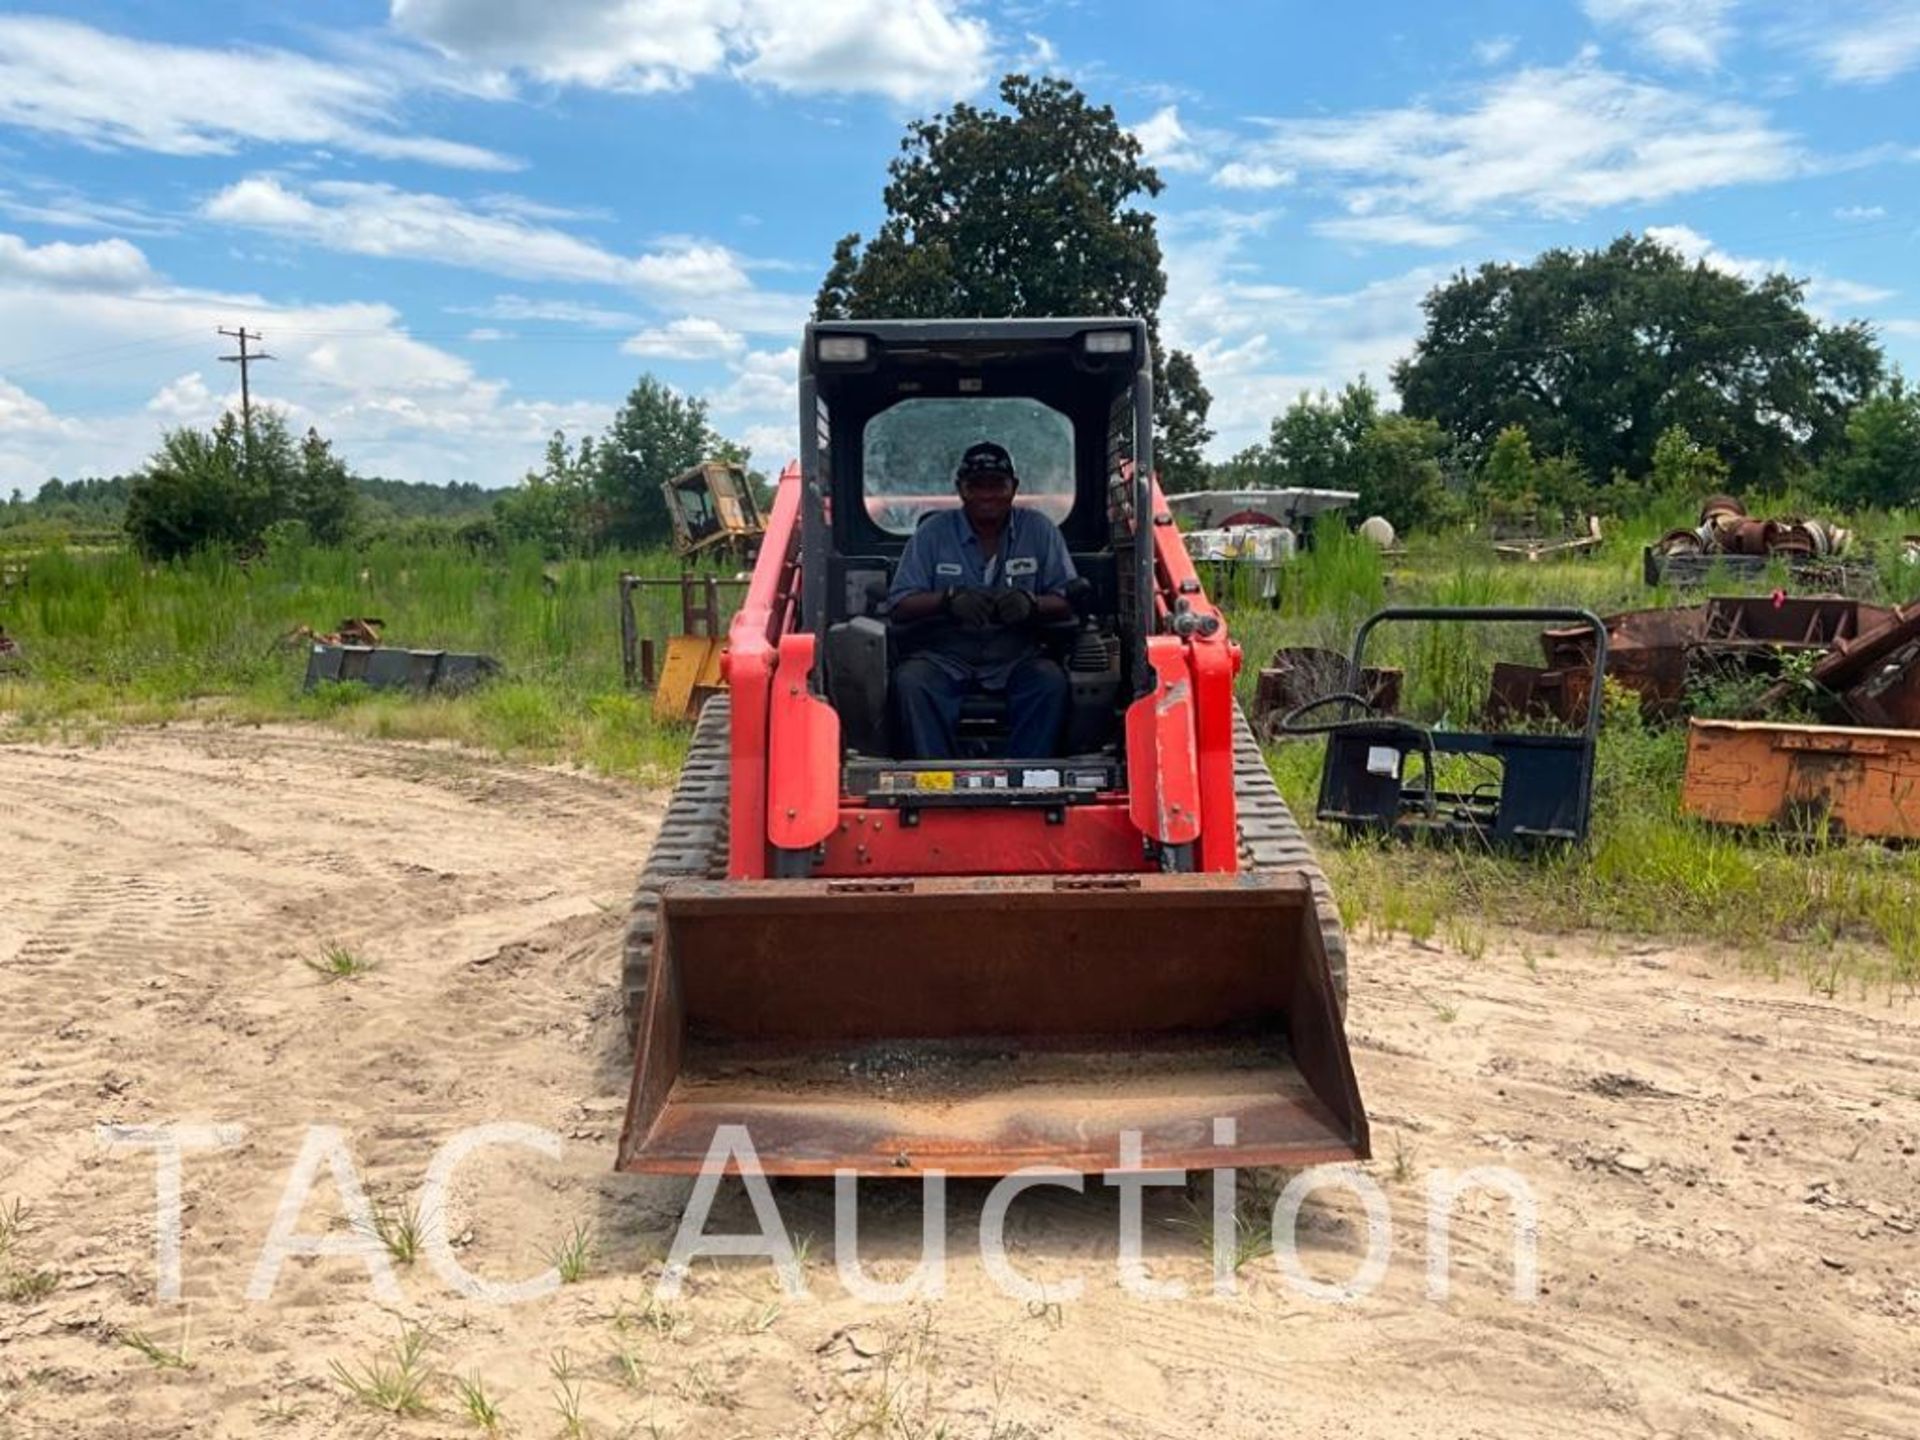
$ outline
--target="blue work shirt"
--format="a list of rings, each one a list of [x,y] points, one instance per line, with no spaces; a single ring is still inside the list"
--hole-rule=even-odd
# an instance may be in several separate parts
[[[1039,596],[1062,595],[1076,574],[1066,543],[1055,524],[1041,512],[1016,506],[1010,512],[996,555],[988,557],[962,509],[935,511],[920,523],[907,545],[894,574],[889,593],[890,603],[912,593],[957,588],[1018,587]],[[978,632],[951,625],[934,632],[921,652],[955,677],[974,679],[987,689],[1003,689],[1014,667],[1038,648],[1030,633],[996,628]]]

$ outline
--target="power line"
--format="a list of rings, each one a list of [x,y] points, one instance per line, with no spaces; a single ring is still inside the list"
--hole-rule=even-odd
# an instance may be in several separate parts
[[[198,348],[199,341],[188,342],[179,337],[205,333],[197,327],[166,332],[133,340],[34,357],[15,363],[0,363],[0,374],[15,376],[52,369],[56,373],[93,368],[99,365],[119,363],[128,359],[150,357],[134,353]],[[77,364],[63,363],[77,360]]]

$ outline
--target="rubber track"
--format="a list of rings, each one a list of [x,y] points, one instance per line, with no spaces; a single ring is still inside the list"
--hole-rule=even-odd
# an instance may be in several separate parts
[[[1241,864],[1250,871],[1264,873],[1297,872],[1306,875],[1313,890],[1333,990],[1340,1014],[1344,1017],[1348,990],[1348,959],[1343,926],[1329,884],[1289,807],[1282,798],[1243,710],[1235,703],[1235,785]]]
[[[665,816],[650,851],[630,907],[623,950],[624,1011],[629,1039],[636,1040],[646,994],[662,887],[670,880],[688,878],[725,879],[728,842],[729,745],[729,697],[723,693],[710,698],[703,708]]]
[[[623,980],[628,1037],[636,1038],[646,991],[662,888],[669,880],[690,877],[724,879],[728,843],[729,703],[724,693],[709,700],[698,719],[689,753],[631,903],[624,945]],[[1347,957],[1344,935],[1327,881],[1290,810],[1280,795],[1244,713],[1235,705],[1235,782],[1241,862],[1249,870],[1268,873],[1292,871],[1307,874],[1314,893],[1335,996],[1344,1014],[1347,992]]]

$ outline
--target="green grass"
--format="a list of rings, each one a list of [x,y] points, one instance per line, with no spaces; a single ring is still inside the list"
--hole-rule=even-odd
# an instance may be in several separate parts
[[[346,947],[335,944],[327,946],[319,956],[306,958],[304,965],[327,983],[358,978],[376,969],[378,962],[357,954]]]
[[[27,670],[0,677],[0,738],[97,739],[115,724],[312,722],[376,740],[449,740],[516,759],[575,762],[602,773],[662,782],[683,761],[689,728],[653,720],[649,697],[622,689],[615,610],[619,572],[672,573],[676,563],[663,552],[545,563],[534,553],[482,558],[460,549],[380,544],[359,550],[284,548],[244,567],[216,555],[152,566],[123,550],[46,548],[32,554],[30,585],[6,596],[0,620],[25,646]],[[1349,924],[1485,954],[1488,926],[1707,939],[1735,947],[1761,969],[1801,971],[1816,990],[1855,982],[1920,987],[1920,853],[1729,832],[1679,815],[1685,731],[1641,727],[1628,707],[1614,707],[1600,745],[1592,842],[1586,854],[1524,861],[1459,847],[1347,845],[1316,835]],[[1582,558],[1533,564],[1497,562],[1484,533],[1416,535],[1392,558],[1332,525],[1282,573],[1278,605],[1234,604],[1229,623],[1247,658],[1238,684],[1245,700],[1273,648],[1307,643],[1346,653],[1359,621],[1383,604],[1574,605],[1604,613],[1700,598],[1643,587],[1639,547],[1692,517],[1675,501],[1610,526],[1605,544]],[[465,696],[420,699],[344,685],[303,692],[304,653],[280,642],[299,623],[328,629],[349,615],[380,615],[390,644],[483,650],[504,662],[505,676]],[[1496,626],[1384,626],[1369,656],[1407,671],[1404,708],[1439,725],[1476,725],[1492,660],[1539,661],[1537,623]],[[1321,744],[1298,741],[1268,752],[1284,792],[1305,821],[1312,815]],[[678,627],[675,591],[640,590],[640,633],[662,637]],[[1845,518],[1864,541],[1920,530],[1920,512]],[[351,952],[308,963],[332,980],[365,973]],[[1881,598],[1903,599],[1911,579],[1888,564]],[[1757,514],[1810,508],[1787,497],[1752,504]],[[1702,700],[1722,710],[1740,699],[1730,689]]]
[[[1591,842],[1586,852],[1526,860],[1464,845],[1351,843],[1312,825],[1324,741],[1291,741],[1266,752],[1282,791],[1314,839],[1350,929],[1447,944],[1477,960],[1485,955],[1488,925],[1551,933],[1573,931],[1718,942],[1764,973],[1794,975],[1822,994],[1853,987],[1911,993],[1920,986],[1920,850],[1721,829],[1680,814],[1686,728],[1644,726],[1631,697],[1613,697],[1599,744]],[[1640,547],[1694,517],[1671,502],[1661,512],[1609,523],[1607,542],[1587,557],[1530,564],[1498,561],[1485,538],[1471,533],[1413,537],[1400,557],[1365,556],[1343,532],[1321,538],[1284,576],[1279,607],[1234,607],[1229,628],[1246,653],[1238,693],[1250,703],[1260,668],[1279,645],[1317,645],[1347,654],[1360,621],[1381,605],[1577,606],[1601,615],[1651,606],[1697,603],[1713,593],[1810,592],[1785,575],[1687,592],[1647,589],[1640,577]],[[1539,623],[1501,625],[1386,624],[1369,644],[1368,661],[1406,670],[1402,710],[1440,727],[1477,728],[1494,660],[1540,664]],[[1842,519],[1865,541],[1891,542],[1916,523],[1914,514],[1897,512]],[[1908,600],[1920,582],[1891,563],[1884,552],[1878,600]],[[1728,713],[1747,697],[1736,681],[1692,697],[1703,713]],[[1787,497],[1749,502],[1752,513],[1823,513],[1820,507]]]
[[[334,1359],[328,1366],[335,1379],[351,1398],[369,1408],[397,1416],[420,1416],[431,1410],[428,1392],[434,1376],[425,1358],[431,1340],[423,1328],[403,1326],[400,1337],[389,1352],[352,1367]]]
[[[1230,1215],[1225,1217],[1232,1230],[1226,1235],[1219,1234],[1213,1196],[1204,1192],[1186,1196],[1186,1213],[1167,1222],[1173,1227],[1189,1233],[1209,1256],[1221,1252],[1230,1257],[1231,1270],[1236,1274],[1248,1264],[1273,1253],[1272,1219],[1279,1188],[1267,1172],[1240,1172],[1235,1178],[1234,1202]]]
[[[462,1410],[472,1424],[490,1435],[500,1433],[506,1423],[497,1404],[487,1391],[481,1378],[476,1374],[465,1377],[451,1377],[451,1383]]]
[[[0,1205],[0,1263],[10,1258],[15,1243],[23,1228],[28,1211],[23,1201],[17,1197]]]
[[[583,1416],[581,1384],[569,1353],[563,1347],[549,1355],[549,1373],[554,1383],[554,1405],[561,1422],[562,1433],[572,1440],[577,1440],[588,1432]]]
[[[194,1368],[194,1362],[188,1357],[185,1326],[178,1349],[166,1346],[144,1332],[135,1330],[122,1330],[117,1337],[121,1344],[144,1357],[155,1369],[170,1370],[185,1370]]]
[[[1350,929],[1430,941],[1438,937],[1476,959],[1485,952],[1487,924],[1546,933],[1575,931],[1712,942],[1737,951],[1749,967],[1772,975],[1792,974],[1830,995],[1848,980],[1861,989],[1913,993],[1920,984],[1920,852],[1827,838],[1735,831],[1681,815],[1679,803],[1686,740],[1684,728],[1642,726],[1633,707],[1612,706],[1599,745],[1591,842],[1586,851],[1523,858],[1468,845],[1349,841],[1312,824],[1323,742],[1290,742],[1267,752],[1277,782],[1314,839]]]
[[[572,1284],[584,1279],[590,1269],[596,1247],[592,1228],[583,1222],[575,1222],[568,1232],[546,1252],[547,1261],[557,1272],[562,1284]]]
[[[306,548],[281,549],[245,567],[215,554],[154,566],[123,550],[74,551],[56,547],[33,553],[27,589],[7,597],[0,621],[22,646],[25,669],[0,675],[0,737],[85,739],[107,724],[207,719],[243,723],[306,719],[372,738],[445,739],[533,760],[572,760],[604,773],[658,780],[672,773],[684,756],[688,727],[653,720],[649,697],[625,691],[620,667],[616,577],[623,572],[677,574],[677,563],[665,552],[614,554],[550,564],[531,551],[492,559],[451,547],[406,548],[385,543],[362,550]],[[343,684],[302,691],[307,647],[288,636],[300,624],[324,631],[360,614],[382,617],[390,646],[480,651],[501,660],[505,676],[467,695],[423,700]],[[679,629],[678,592],[649,586],[635,593],[638,634],[661,639]]]
[[[367,1219],[367,1230],[371,1238],[376,1239],[396,1263],[410,1265],[418,1258],[424,1246],[430,1221],[417,1204],[398,1201],[390,1203],[375,1202]]]
[[[0,1300],[16,1303],[26,1303],[42,1299],[58,1287],[58,1276],[51,1270],[38,1269],[34,1270],[10,1270],[0,1273]]]
[[[50,1270],[32,1268],[22,1269],[14,1266],[15,1248],[23,1231],[28,1211],[23,1201],[17,1198],[0,1205],[0,1302],[27,1303],[43,1298],[57,1288],[58,1280],[56,1273]]]

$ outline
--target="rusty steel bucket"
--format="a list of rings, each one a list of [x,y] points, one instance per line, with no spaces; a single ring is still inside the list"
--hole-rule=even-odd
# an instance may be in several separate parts
[[[1001,1175],[1038,1163],[1089,1173],[1119,1168],[1123,1132],[1140,1133],[1139,1169],[1299,1165],[1367,1158],[1368,1132],[1310,891],[1302,875],[1141,875],[674,883],[665,890],[618,1165],[648,1173],[697,1173],[720,1125],[742,1125],[768,1174]]]

